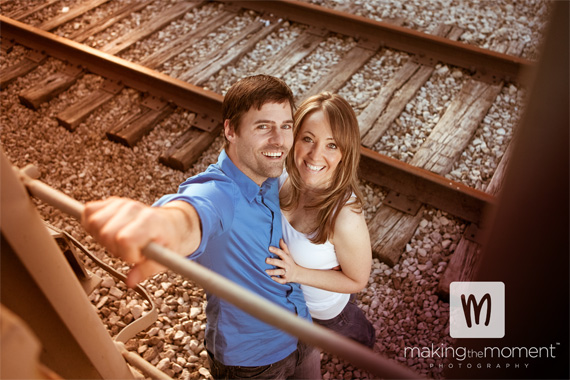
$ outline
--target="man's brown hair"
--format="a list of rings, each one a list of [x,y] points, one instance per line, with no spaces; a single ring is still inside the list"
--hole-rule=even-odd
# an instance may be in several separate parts
[[[224,97],[222,108],[222,115],[224,121],[229,119],[231,128],[237,133],[242,116],[253,107],[259,110],[267,103],[278,103],[289,102],[292,115],[294,111],[294,98],[291,90],[285,82],[278,78],[272,76],[260,74],[243,78],[231,86]],[[227,149],[228,142],[226,138],[225,145]]]

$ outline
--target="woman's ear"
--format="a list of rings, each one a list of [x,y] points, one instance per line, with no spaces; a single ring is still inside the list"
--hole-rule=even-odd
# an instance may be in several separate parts
[[[224,133],[226,138],[229,142],[233,142],[233,141],[235,137],[235,131],[233,127],[231,126],[230,121],[231,120],[227,119],[225,120],[224,121]]]

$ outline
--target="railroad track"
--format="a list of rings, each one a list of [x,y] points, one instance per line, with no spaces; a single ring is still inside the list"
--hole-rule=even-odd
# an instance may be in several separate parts
[[[18,6],[18,2],[3,1],[0,16],[3,60],[0,76],[1,91],[19,86],[19,81],[41,71],[35,82],[19,89],[19,102],[34,111],[52,117],[51,129],[65,128],[71,134],[99,121],[102,113],[112,113],[118,117],[100,129],[101,136],[136,153],[140,144],[152,144],[155,128],[184,119],[183,125],[160,142],[158,162],[186,174],[221,135],[220,107],[225,89],[241,76],[261,72],[282,77],[290,84],[299,100],[325,89],[344,94],[362,92],[363,97],[348,97],[358,114],[362,138],[361,178],[381,188],[383,201],[368,218],[375,257],[392,266],[397,265],[428,207],[438,209],[466,223],[465,234],[459,241],[445,272],[440,276],[438,292],[445,298],[449,282],[469,278],[476,259],[484,213],[493,206],[509,156],[507,131],[502,150],[487,153],[495,158],[484,180],[471,181],[469,175],[453,176],[466,150],[485,151],[485,144],[475,143],[492,123],[497,123],[493,106],[514,88],[523,87],[533,62],[519,57],[524,46],[519,43],[498,45],[489,50],[459,42],[463,29],[443,24],[429,35],[401,27],[401,20],[381,22],[297,1],[172,2],[159,10],[160,1],[123,2],[104,0],[83,1],[62,11],[68,2],[49,1]],[[453,84],[433,108],[417,97],[422,91],[442,82]],[[414,136],[402,120],[404,114],[412,114],[411,123],[422,121],[430,127]],[[372,88],[358,86],[355,77],[378,83]],[[411,142],[395,139],[394,132],[414,137]],[[395,64],[381,76],[377,72],[387,61]],[[415,119],[414,107],[424,111]],[[251,67],[245,63],[260,57]],[[125,109],[111,111],[117,105]],[[512,95],[511,104],[519,99]]]
[[[380,237],[374,244],[377,254],[392,265],[398,261],[398,252],[409,239],[414,228],[406,227],[408,233],[400,234],[402,224],[418,225],[415,216],[421,204],[429,204],[475,224],[482,223],[481,211],[493,202],[493,197],[444,179],[454,162],[466,147],[505,82],[522,82],[524,71],[531,66],[530,62],[515,56],[477,48],[456,42],[463,31],[457,28],[440,28],[434,37],[385,23],[377,22],[299,2],[233,2],[191,30],[144,57],[129,61],[120,58],[121,53],[149,38],[159,35],[161,30],[177,22],[195,8],[208,5],[198,2],[180,2],[162,12],[159,17],[150,20],[96,49],[76,43],[96,38],[97,33],[144,9],[152,2],[135,2],[109,10],[98,22],[71,34],[69,40],[62,40],[51,33],[109,2],[98,0],[84,3],[33,27],[2,16],[4,50],[8,53],[14,41],[31,49],[24,60],[3,70],[0,84],[4,86],[40,65],[47,55],[66,61],[66,66],[20,94],[21,103],[35,109],[66,90],[88,71],[106,78],[98,90],[70,105],[56,116],[59,124],[72,131],[96,109],[116,95],[127,85],[145,94],[138,109],[105,132],[108,138],[132,147],[159,122],[173,112],[173,106],[182,107],[195,114],[192,126],[159,158],[163,164],[181,170],[187,170],[220,133],[219,107],[222,95],[199,88],[210,78],[248,53],[287,19],[304,27],[305,31],[285,49],[278,52],[258,71],[282,77],[334,33],[351,36],[357,41],[331,69],[298,98],[326,90],[337,91],[373,57],[387,49],[400,49],[412,55],[385,85],[380,92],[359,115],[364,147],[373,147],[433,73],[437,62],[458,66],[473,73],[425,142],[418,150],[409,165],[402,165],[364,148],[362,177],[391,190],[389,197],[390,207],[379,211],[370,230]],[[243,30],[225,41],[221,46],[176,78],[160,73],[168,62],[223,24],[239,17],[239,13],[253,9],[256,15]],[[26,11],[13,10],[14,17],[24,20],[35,12],[45,11],[46,3]],[[389,218],[404,219],[390,226],[383,226]],[[391,232],[398,225],[397,244],[385,244],[396,240]]]

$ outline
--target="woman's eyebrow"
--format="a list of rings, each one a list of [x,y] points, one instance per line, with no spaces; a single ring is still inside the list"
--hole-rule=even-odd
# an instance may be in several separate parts
[[[310,131],[306,131],[304,133],[312,135],[310,136],[314,136],[316,135],[312,132]],[[327,137],[326,140],[330,140],[335,141],[335,138],[333,137]]]

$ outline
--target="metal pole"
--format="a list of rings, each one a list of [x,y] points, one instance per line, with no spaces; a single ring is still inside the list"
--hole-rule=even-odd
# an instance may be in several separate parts
[[[155,261],[168,268],[191,279],[208,291],[235,305],[255,317],[265,322],[281,329],[307,343],[343,358],[360,368],[382,378],[407,378],[414,379],[422,376],[397,363],[375,353],[368,348],[354,341],[323,327],[311,323],[239,285],[212,271],[166,248],[155,243],[150,243],[142,252],[146,257]],[[20,177],[30,193],[35,197],[55,207],[80,220],[84,209],[83,204],[42,182],[29,177],[24,172],[20,171]]]

